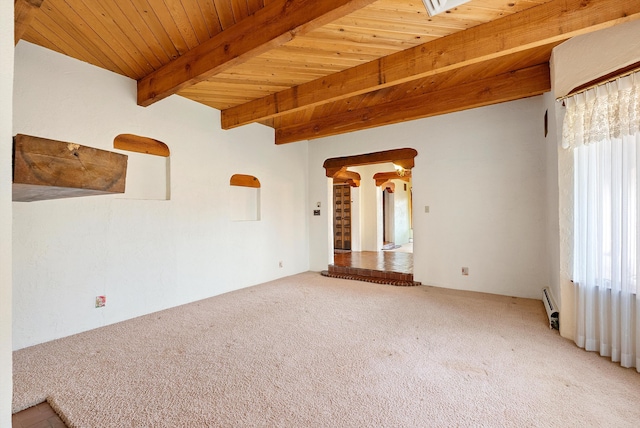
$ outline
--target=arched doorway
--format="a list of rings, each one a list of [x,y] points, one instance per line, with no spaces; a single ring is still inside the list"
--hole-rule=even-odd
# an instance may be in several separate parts
[[[397,210],[406,216],[411,214],[410,202],[411,198],[411,171],[417,151],[410,148],[400,149],[329,159],[324,162],[326,176],[333,179],[334,187],[333,211],[331,216],[333,236],[333,258],[330,262],[328,271],[322,272],[326,275],[399,285],[417,285],[413,280],[413,256],[412,252],[392,253],[383,250],[383,233],[392,229],[402,230],[402,236],[406,236],[407,242],[410,234],[410,216],[398,222],[386,219],[394,224],[385,228],[383,211],[385,206],[382,192],[386,189],[395,189],[397,184],[403,191],[402,197],[397,199],[408,205]],[[355,232],[354,240],[349,234],[349,248],[336,245],[346,242],[344,224],[348,225],[348,233]],[[368,231],[376,237],[358,235],[368,223]],[[350,179],[349,190],[345,186],[344,181]],[[388,211],[394,211],[395,206],[387,206]],[[368,196],[365,210],[365,194],[375,196]],[[363,202],[360,208],[357,202]]]

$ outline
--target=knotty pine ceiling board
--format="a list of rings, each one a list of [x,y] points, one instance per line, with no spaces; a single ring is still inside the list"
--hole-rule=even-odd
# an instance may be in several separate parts
[[[295,37],[292,41],[179,92],[183,96],[218,109],[224,109],[242,104],[252,98],[260,98],[282,90],[277,88],[294,86],[338,72],[453,33],[548,1],[532,1],[474,0],[447,13],[429,17],[421,0],[380,0],[305,35]],[[261,82],[258,89],[253,82]]]
[[[549,1],[491,0],[473,0],[449,12],[432,17],[428,15],[421,0],[379,0],[367,6],[259,56],[179,92],[183,96],[218,109],[234,106],[421,44]],[[24,35],[25,40],[131,78],[138,80],[255,12],[273,0],[104,0],[97,2],[90,0],[46,0],[35,16],[33,24]],[[358,105],[390,96],[394,91],[361,98]],[[300,112],[300,117],[309,117],[322,108]],[[326,107],[331,111],[341,110],[340,103]],[[353,106],[354,100],[348,99],[343,104]]]
[[[33,23],[22,38],[30,42],[137,80],[162,66],[224,30],[264,6],[263,0],[102,0],[98,2],[89,0],[46,0],[34,17]]]

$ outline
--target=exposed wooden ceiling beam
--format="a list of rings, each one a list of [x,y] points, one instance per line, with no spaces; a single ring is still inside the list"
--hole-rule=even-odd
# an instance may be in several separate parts
[[[44,0],[14,0],[14,40],[16,45],[28,28],[29,28],[35,14],[40,8]]]
[[[318,27],[326,24],[374,2],[376,0],[326,0],[320,1],[298,0],[273,0],[253,14],[148,75],[138,81],[138,91],[137,100],[139,105],[148,106],[189,86],[204,80],[232,66],[245,62],[251,58],[283,44]]]
[[[551,89],[549,64],[543,64],[481,80],[439,90],[400,100],[320,118],[300,124],[276,128],[276,144],[281,144],[330,136],[383,125],[459,111],[542,94]]]
[[[640,2],[624,2],[617,0],[555,0],[497,20],[483,24],[361,65],[222,111],[222,128],[226,129],[279,116],[326,103],[448,71],[476,63],[568,39],[572,37],[640,18]]]

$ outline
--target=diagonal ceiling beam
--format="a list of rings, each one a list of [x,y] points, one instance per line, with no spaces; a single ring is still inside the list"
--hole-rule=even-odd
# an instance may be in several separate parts
[[[245,62],[251,58],[283,44],[296,37],[351,13],[375,1],[371,0],[273,0],[254,14],[244,19],[138,81],[137,103],[142,106],[148,106],[187,87],[204,80],[232,66]]]
[[[610,0],[555,0],[509,16],[437,39],[432,41],[289,89],[222,111],[222,128],[226,129],[287,114],[303,109],[395,85],[419,78],[426,77],[483,61],[568,39],[572,37],[640,18],[640,1]]]
[[[542,94],[551,89],[549,64],[539,65],[481,80],[430,92],[413,97],[329,116],[323,117],[303,123],[282,127],[276,129],[276,145],[334,135],[410,120],[459,111]]]
[[[30,26],[35,14],[40,8],[44,0],[14,0],[14,40],[16,45]]]

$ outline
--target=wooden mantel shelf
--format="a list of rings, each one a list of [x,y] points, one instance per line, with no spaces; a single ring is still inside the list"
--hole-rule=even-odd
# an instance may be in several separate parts
[[[127,155],[106,151],[77,144],[18,134],[14,138],[13,189],[13,201],[25,202],[74,197],[120,193],[124,193],[126,180]]]

